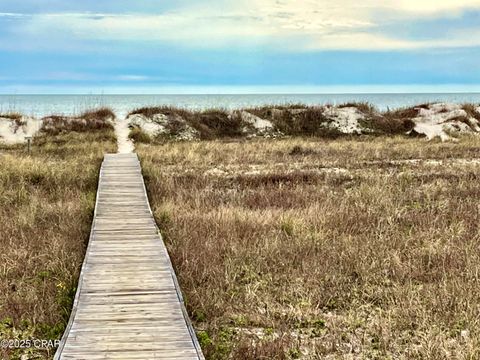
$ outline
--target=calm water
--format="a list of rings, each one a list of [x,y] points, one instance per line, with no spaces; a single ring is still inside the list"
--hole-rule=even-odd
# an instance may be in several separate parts
[[[480,93],[452,93],[432,94],[427,93],[423,94],[277,94],[231,95],[0,95],[0,112],[17,111],[28,115],[41,116],[52,114],[77,114],[85,110],[101,106],[107,106],[113,108],[117,115],[123,117],[131,110],[142,106],[163,105],[172,105],[192,109],[221,108],[233,109],[243,107],[274,104],[302,103],[307,105],[338,104],[352,101],[367,102],[373,104],[382,110],[414,105],[427,102],[433,102],[437,101],[459,103],[467,102],[480,103]]]

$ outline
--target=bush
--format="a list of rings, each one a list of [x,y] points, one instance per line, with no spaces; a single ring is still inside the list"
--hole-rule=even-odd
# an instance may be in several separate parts
[[[387,113],[385,116],[375,116],[370,119],[364,122],[364,126],[371,129],[375,132],[379,134],[395,135],[399,135],[404,134],[411,130],[415,127],[415,123],[409,118],[397,118],[392,115]]]
[[[330,128],[328,124],[331,121],[323,115],[323,108],[317,107],[310,107],[308,108],[279,110],[272,112],[272,117],[271,119],[277,131],[279,131],[285,135],[300,136],[316,136],[328,138],[336,138],[342,135],[338,130]]]
[[[480,114],[477,110],[478,107],[473,104],[464,104],[462,107],[469,117],[472,117],[480,121]]]
[[[110,108],[103,107],[95,110],[90,110],[83,113],[83,114],[79,117],[90,121],[93,120],[102,120],[115,119],[115,116],[116,117],[114,113]]]
[[[147,144],[152,142],[152,139],[150,135],[140,128],[135,126],[131,130],[129,134],[129,138],[135,142],[138,143],[147,143]]]
[[[238,115],[228,115],[227,112],[220,110],[206,110],[208,111],[190,113],[186,120],[190,123],[192,127],[199,131],[201,138],[206,139],[211,139],[221,137],[240,137],[243,133],[243,123],[241,117]]]
[[[376,111],[375,107],[371,104],[367,102],[350,102],[342,104],[341,104],[337,106],[339,108],[354,107],[365,114],[372,114],[376,112]]]
[[[112,121],[115,117],[113,111],[107,108],[100,108],[102,109],[88,111],[84,113],[79,117],[72,117],[53,115],[43,118],[43,123],[40,131],[49,135],[57,135],[61,133],[73,131],[76,132],[86,132],[109,129],[113,131],[113,125]]]
[[[182,109],[168,106],[157,106],[155,107],[144,107],[136,109],[129,113],[128,116],[137,115],[142,115],[148,118],[152,118],[154,116],[159,114],[172,115],[178,115],[184,117],[188,116],[191,112],[187,110]]]
[[[4,118],[12,120],[19,121],[22,119],[22,114],[18,113],[10,112],[11,113],[0,114],[0,118]]]

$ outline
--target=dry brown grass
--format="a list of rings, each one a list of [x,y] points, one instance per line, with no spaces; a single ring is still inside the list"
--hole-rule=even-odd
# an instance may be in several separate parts
[[[232,114],[222,109],[215,109],[199,111],[192,111],[180,108],[163,106],[161,107],[147,107],[134,110],[128,115],[142,115],[151,118],[158,114],[162,114],[171,117],[168,125],[170,133],[174,136],[184,129],[185,125],[187,124],[197,130],[201,139],[206,140],[220,138],[234,138],[244,135],[242,130],[244,125],[241,119],[238,115]],[[136,130],[136,138],[140,135],[140,139],[148,140]],[[183,119],[184,121],[175,120],[175,117]],[[161,142],[166,140],[160,137]],[[148,143],[149,141],[142,141]]]
[[[241,118],[237,115],[229,115],[225,110],[208,110],[200,112],[192,113],[187,119],[191,126],[199,131],[201,139],[213,139],[225,137],[235,138],[243,135],[242,129],[243,125]]]
[[[140,128],[138,127],[132,127],[130,131],[128,137],[136,143],[145,143],[147,144],[152,142],[152,137],[146,132]]]
[[[0,339],[60,339],[70,312],[79,272],[89,235],[97,185],[98,172],[104,152],[114,152],[116,148],[113,130],[101,129],[95,132],[71,133],[53,136],[45,135],[35,138],[31,154],[27,154],[23,145],[0,147],[0,248]],[[51,358],[54,350],[17,349],[13,350],[0,349],[0,359],[26,359]]]
[[[274,127],[276,138],[281,134],[288,136],[297,136],[320,137],[326,139],[335,139],[341,137],[351,137],[351,134],[345,134],[328,125],[334,120],[325,115],[325,106],[309,106],[302,104],[291,104],[287,105],[269,105],[243,109],[243,110],[261,118],[270,121]],[[198,131],[201,140],[211,140],[223,138],[232,138],[249,137],[250,131],[243,131],[251,125],[243,121],[239,112],[231,112],[221,109],[216,109],[201,111],[192,111],[180,108],[162,106],[164,107],[147,107],[134,110],[129,115],[141,115],[151,118],[160,114],[170,117],[169,126],[177,127],[188,124]],[[347,103],[336,106],[339,108],[354,107],[366,116],[360,123],[369,135],[404,135],[415,126],[411,119],[418,115],[418,108],[425,108],[429,104],[422,104],[417,107],[400,109],[392,111],[380,112],[369,103]],[[175,126],[175,118],[184,119]],[[464,106],[474,112],[474,106]],[[170,133],[179,133],[174,129],[170,129]],[[165,138],[161,137],[159,142],[164,142]],[[140,135],[137,130],[136,136]],[[149,143],[153,141],[145,141]]]
[[[467,137],[455,144],[393,137],[327,141],[308,139],[261,140],[246,142],[222,142],[172,143],[161,146],[139,145],[139,152],[154,213],[164,235],[187,302],[187,306],[208,359],[289,359],[293,358],[330,359],[472,359],[480,358],[480,315],[478,277],[480,270],[478,197],[479,163],[470,160],[478,154],[479,138]]]
[[[88,121],[99,120],[103,120],[105,121],[109,119],[115,119],[116,116],[112,109],[111,109],[107,107],[103,107],[96,109],[88,110],[84,112],[80,115],[80,118],[86,119]]]
[[[467,103],[463,105],[463,109],[467,114],[470,117],[480,120],[480,112],[476,110],[480,108],[480,106],[478,105],[473,104],[469,103]]]
[[[376,133],[380,135],[394,135],[405,134],[411,130],[415,127],[415,123],[409,118],[395,112],[386,112],[381,116],[373,115],[363,123],[365,126],[371,129]]]
[[[366,114],[378,112],[377,108],[372,104],[367,102],[349,102],[338,105],[339,108],[351,107],[355,107],[361,111],[362,112]]]
[[[21,126],[25,125],[25,121],[23,119],[22,115],[19,113],[9,112],[11,113],[1,114],[0,113],[0,118],[8,119],[12,121],[12,125],[14,126],[16,132]]]
[[[271,118],[272,122],[277,130],[284,134],[289,135],[298,136],[302,135],[307,136],[317,136],[329,138],[335,138],[343,135],[338,131],[324,126],[329,120],[325,117],[321,108],[313,108],[300,109],[297,113],[294,109],[290,111],[281,111],[278,115]]]
[[[98,109],[87,111],[79,116],[74,116],[70,117],[61,115],[54,115],[48,116],[42,119],[43,121],[41,131],[43,133],[51,135],[57,135],[61,133],[76,132],[88,132],[102,130],[113,130],[113,120],[115,119],[115,115],[111,109],[107,108]]]
[[[144,107],[136,109],[130,112],[127,116],[135,115],[139,114],[148,117],[152,117],[158,114],[173,115],[177,115],[185,117],[188,117],[192,112],[188,110],[180,108],[169,106],[158,106],[154,107]]]
[[[7,113],[0,113],[0,118],[4,118],[13,120],[18,121],[20,121],[22,118],[22,114],[15,112],[11,112]]]

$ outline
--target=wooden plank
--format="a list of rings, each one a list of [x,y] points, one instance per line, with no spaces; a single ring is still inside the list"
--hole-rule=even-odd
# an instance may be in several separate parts
[[[94,218],[89,242],[69,323],[54,358],[59,359],[198,359],[204,358],[184,306],[181,292],[166,249],[152,215],[147,198],[139,161],[135,154],[110,154],[105,156],[100,175]]]

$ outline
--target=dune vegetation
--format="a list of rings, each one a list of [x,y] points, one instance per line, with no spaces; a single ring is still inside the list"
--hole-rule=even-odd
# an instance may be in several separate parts
[[[52,340],[60,339],[70,314],[79,274],[89,236],[94,207],[99,169],[104,153],[117,151],[113,129],[107,117],[90,113],[90,118],[82,116],[73,120],[74,126],[67,120],[48,123],[34,139],[30,154],[24,144],[0,145],[0,246],[2,250],[0,254],[0,339],[19,340],[33,339]],[[39,349],[33,348],[0,349],[0,359],[28,359],[49,358],[53,357],[54,348]]]
[[[333,139],[347,136],[362,135],[378,136],[409,135],[418,135],[431,139],[438,137],[444,140],[451,140],[461,135],[480,132],[480,106],[472,104],[454,104],[436,103],[422,104],[411,107],[384,111],[380,111],[368,103],[348,103],[339,105],[307,106],[302,104],[280,105],[267,105],[259,107],[233,110],[220,109],[200,110],[196,111],[172,107],[146,107],[132,111],[127,119],[134,130],[130,135],[134,141],[146,143],[160,143],[173,140],[212,140],[222,138],[237,138],[299,136],[328,138]]]
[[[154,214],[163,234],[178,276],[190,315],[207,359],[474,359],[480,357],[480,315],[478,277],[480,271],[478,198],[479,162],[477,158],[480,141],[477,136],[462,136],[458,142],[422,141],[418,139],[394,136],[342,138],[338,139],[303,138],[176,142],[157,145],[137,144]]]
[[[428,104],[380,113],[368,104],[346,104],[334,107],[307,107],[299,105],[255,108],[232,112],[224,110],[191,111],[166,107],[138,109],[130,114],[131,138],[135,141],[154,214],[168,247],[190,315],[207,359],[235,359],[474,359],[480,356],[478,273],[480,269],[477,196],[480,107],[473,105]],[[35,120],[16,114],[1,115],[0,168],[0,339],[60,339],[68,320],[91,227],[99,169],[104,154],[117,150],[111,109],[99,109],[76,116],[50,116]],[[19,359],[52,358],[54,348],[0,349],[0,358]],[[35,135],[30,154],[24,143],[26,135]],[[426,141],[415,136],[423,136],[434,140]]]

